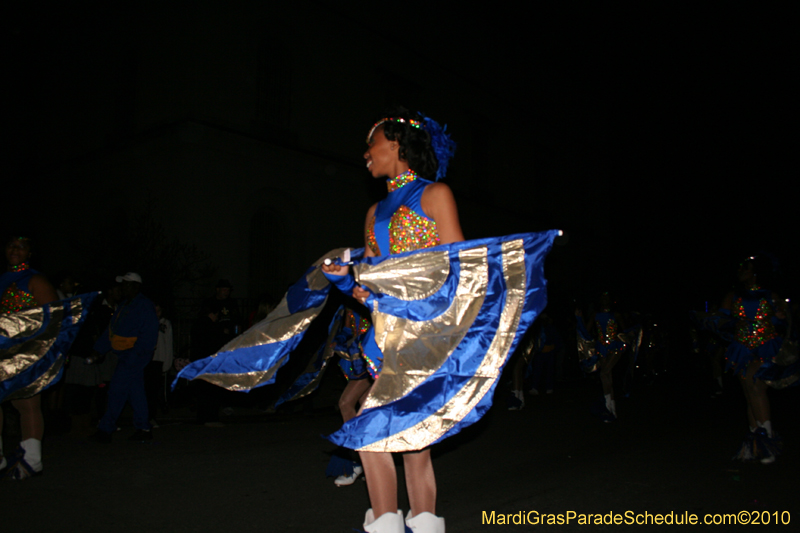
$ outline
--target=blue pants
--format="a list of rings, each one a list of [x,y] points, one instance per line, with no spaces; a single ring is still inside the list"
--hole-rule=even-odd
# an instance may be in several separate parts
[[[134,425],[137,429],[146,430],[152,429],[149,423],[149,413],[144,381],[144,369],[151,360],[153,353],[130,353],[118,354],[118,362],[110,383],[106,412],[98,424],[98,430],[110,433],[116,430],[117,419],[129,400],[134,412]]]

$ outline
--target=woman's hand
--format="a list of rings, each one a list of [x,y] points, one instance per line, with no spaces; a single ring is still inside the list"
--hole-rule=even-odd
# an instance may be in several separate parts
[[[326,273],[341,276],[347,275],[349,272],[349,265],[339,265],[335,263],[332,263],[328,265],[323,263],[321,266],[322,271]]]
[[[366,289],[358,285],[356,285],[353,290],[352,294],[353,298],[360,302],[360,303],[365,304],[366,300],[371,293]]]

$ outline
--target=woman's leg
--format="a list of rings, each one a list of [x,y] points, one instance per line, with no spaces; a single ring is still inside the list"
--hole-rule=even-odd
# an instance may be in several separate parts
[[[12,405],[19,411],[21,426],[21,440],[20,445],[24,452],[24,461],[36,472],[40,472],[42,468],[41,440],[43,436],[44,428],[44,420],[41,409],[41,395],[36,393],[33,397],[12,401]]]
[[[404,463],[406,484],[412,516],[416,516],[422,513],[427,512],[435,515],[436,496],[437,494],[435,477],[429,448],[418,452],[407,453],[403,455]]]
[[[396,513],[398,509],[397,496],[397,476],[392,454],[387,452],[358,452],[365,472],[370,501],[374,516],[378,518],[387,513]]]
[[[21,440],[33,439],[42,440],[44,429],[44,420],[41,408],[41,395],[36,393],[33,397],[12,401],[13,406],[20,412],[21,434]]]
[[[607,410],[616,418],[616,409],[613,382],[613,368],[622,356],[621,351],[615,351],[610,353],[600,361],[600,376],[603,389],[604,397]]]
[[[339,400],[338,404],[344,423],[356,416],[356,410],[358,405],[362,403],[371,386],[370,379],[362,379],[360,380],[349,380]],[[358,477],[363,473],[363,465],[358,464],[358,459],[356,453],[348,449],[347,454],[351,460],[352,470],[339,462],[344,458],[334,455],[331,459],[328,471],[332,473],[341,468],[342,472],[333,482],[338,486],[347,486],[353,484]]]
[[[749,364],[745,375],[742,382],[744,387],[748,405],[748,414],[751,414],[758,427],[764,427],[766,423],[771,421],[769,400],[767,394],[767,386],[762,380],[753,378],[763,363],[759,361],[754,361]],[[769,436],[772,436],[771,427],[767,429]]]
[[[363,398],[364,394],[369,390],[371,384],[369,379],[362,379],[360,380],[349,380],[339,400],[338,405],[344,421],[345,422],[356,416],[356,408]]]

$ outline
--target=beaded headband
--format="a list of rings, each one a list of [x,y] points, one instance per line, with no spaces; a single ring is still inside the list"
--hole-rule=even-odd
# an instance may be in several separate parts
[[[388,117],[382,119],[375,123],[369,132],[366,139],[368,145],[375,130],[383,123],[388,121],[393,122],[408,123],[413,127],[420,128],[421,124],[419,121],[411,119],[397,118],[392,117]]]
[[[442,127],[434,120],[421,113],[419,113],[423,120],[424,124],[418,120],[392,117],[383,118],[374,124],[367,136],[366,142],[369,143],[375,130],[382,124],[388,121],[393,122],[408,123],[410,126],[427,131],[431,137],[431,144],[438,163],[438,167],[435,179],[437,181],[446,175],[447,167],[450,159],[454,154],[456,144],[446,132],[447,126]]]

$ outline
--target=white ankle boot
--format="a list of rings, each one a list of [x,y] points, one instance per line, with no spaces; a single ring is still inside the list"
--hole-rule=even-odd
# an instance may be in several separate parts
[[[414,533],[445,533],[445,522],[443,517],[439,517],[429,512],[424,512],[417,515],[412,518],[410,510],[407,515],[405,523]]]
[[[41,440],[31,438],[25,440],[20,443],[21,448],[24,450],[24,459],[33,470],[35,472],[41,472],[43,468],[42,462],[41,445]]]
[[[405,533],[405,526],[401,512],[394,513],[386,512],[376,520],[372,508],[366,512],[363,528],[368,533]]]

